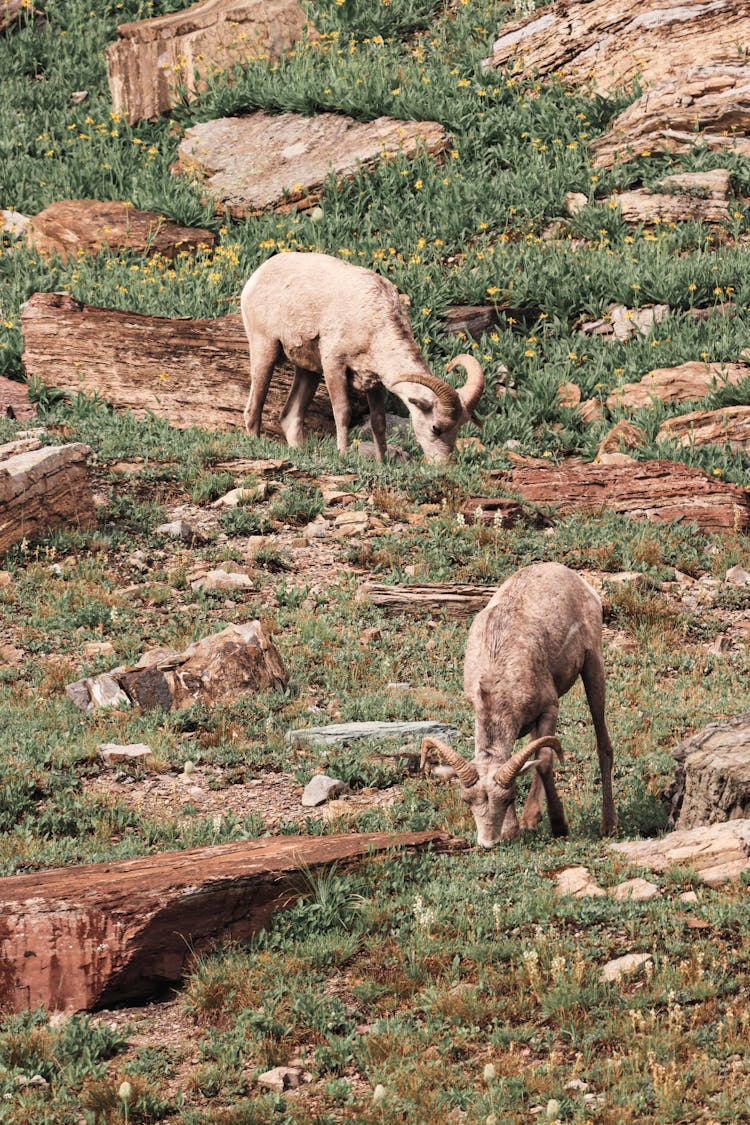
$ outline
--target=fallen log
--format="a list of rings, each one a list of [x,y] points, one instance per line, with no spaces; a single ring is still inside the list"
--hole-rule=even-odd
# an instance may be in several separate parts
[[[274,61],[291,49],[300,36],[305,25],[305,15],[298,0],[203,0],[186,9],[153,18],[121,24],[117,29],[117,41],[106,49],[108,79],[115,112],[125,114],[131,124],[164,113],[203,90],[209,77],[252,58],[267,57]]]
[[[665,523],[692,521],[705,533],[747,531],[750,526],[750,493],[739,486],[723,482],[700,469],[666,459],[613,465],[585,464],[516,468],[510,474],[510,485],[528,502],[549,506],[562,513],[580,510],[593,512],[608,509],[634,517]]]
[[[81,443],[18,450],[18,443],[13,442],[6,447],[0,447],[0,553],[23,540],[33,540],[65,524],[85,528],[95,525],[96,519],[94,503],[88,477],[86,459],[90,449]],[[4,457],[3,448],[9,455]]]
[[[43,384],[72,393],[96,394],[116,408],[130,409],[142,417],[148,411],[165,418],[177,428],[195,427],[224,429],[243,425],[242,415],[250,385],[248,345],[241,319],[237,314],[209,320],[167,318],[84,305],[64,293],[36,293],[25,304],[20,321],[25,345],[23,360],[27,376],[36,376]],[[291,386],[292,370],[289,364],[279,364],[273,376],[263,417],[263,434],[281,436],[278,418]],[[317,432],[335,432],[330,403],[322,381],[308,412],[306,427]],[[361,396],[352,396],[354,421],[364,416],[367,405]]]
[[[209,229],[186,227],[168,220],[157,212],[139,210],[127,202],[115,201],[85,200],[59,200],[32,217],[25,231],[27,241],[42,254],[58,254],[64,259],[81,252],[95,253],[105,248],[130,251],[173,259],[181,252],[214,245],[215,237]]]
[[[489,58],[484,61],[485,68],[505,66],[513,61],[523,76],[555,74],[587,82],[603,95],[638,80],[643,89],[668,80],[674,73],[726,59],[728,44],[750,41],[750,2],[744,0],[562,0],[504,26]]]
[[[142,999],[183,978],[197,954],[219,940],[246,940],[267,924],[272,914],[309,890],[308,873],[333,863],[346,864],[376,853],[386,854],[396,849],[443,850],[463,847],[466,843],[438,830],[417,833],[344,835],[322,837],[282,836],[0,878],[0,1010],[19,1011],[42,1005],[51,1010],[82,1011]]]
[[[496,590],[497,586],[462,584],[432,584],[400,586],[391,586],[376,582],[366,581],[358,588],[357,597],[362,600],[368,600],[391,614],[399,613],[416,614],[428,613],[433,614],[443,613],[450,618],[466,618],[484,608]]]

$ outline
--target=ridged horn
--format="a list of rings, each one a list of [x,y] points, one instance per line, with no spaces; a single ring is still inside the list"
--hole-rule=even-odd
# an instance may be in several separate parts
[[[431,750],[435,750],[446,763],[453,768],[463,785],[468,788],[476,784],[479,778],[479,773],[473,763],[469,762],[460,754],[447,744],[432,737],[425,737],[422,742],[421,751],[421,765],[423,770],[428,759],[428,755]]]
[[[483,368],[475,357],[469,354],[462,354],[457,356],[448,363],[446,370],[450,373],[456,366],[462,366],[466,372],[466,380],[463,386],[457,392],[466,411],[470,416],[483,392],[485,382]]]
[[[529,760],[541,749],[548,747],[552,748],[562,760],[563,753],[561,744],[557,736],[545,736],[532,741],[518,751],[500,767],[496,771],[494,775],[495,783],[505,789],[510,789],[513,783]]]
[[[442,407],[447,411],[452,418],[458,417],[461,412],[462,399],[458,391],[442,380],[430,373],[417,372],[412,374],[405,375],[396,380],[394,385],[401,383],[412,383],[425,386],[433,391]]]

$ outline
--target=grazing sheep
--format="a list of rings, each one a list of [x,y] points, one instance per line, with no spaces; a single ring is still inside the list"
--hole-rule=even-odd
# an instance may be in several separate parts
[[[377,460],[383,460],[386,450],[385,423],[385,389],[393,392],[407,405],[418,441],[430,463],[445,463],[451,455],[460,426],[471,420],[484,385],[483,369],[473,355],[456,356],[446,370],[462,365],[468,374],[464,385],[458,391],[432,374],[413,337],[408,317],[394,285],[377,273],[322,253],[283,253],[264,262],[246,282],[241,297],[241,310],[250,350],[251,388],[244,414],[246,432],[259,436],[263,408],[274,367],[284,355],[295,367],[293,383],[279,422],[289,444],[296,447],[303,441],[305,416],[322,375],[332,403],[339,453],[346,452],[351,415],[350,386],[367,396]]]
[[[469,631],[464,670],[464,690],[475,708],[475,754],[470,763],[448,745],[430,737],[422,741],[423,766],[435,750],[458,778],[462,798],[470,805],[476,823],[478,842],[485,848],[519,835],[519,826],[515,810],[515,780],[522,770],[536,767],[520,828],[535,829],[541,817],[540,795],[544,787],[553,835],[566,835],[569,829],[553,777],[553,753],[562,758],[562,747],[555,735],[559,700],[581,675],[594,725],[602,786],[601,833],[610,835],[618,829],[612,789],[613,750],[605,721],[605,680],[602,656],[602,607],[598,594],[577,573],[556,562],[534,564],[516,572],[498,589],[486,607],[475,618]],[[513,754],[515,740],[529,732],[534,740]]]

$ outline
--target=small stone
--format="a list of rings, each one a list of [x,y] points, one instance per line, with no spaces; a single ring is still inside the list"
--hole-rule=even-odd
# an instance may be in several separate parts
[[[120,745],[113,743],[101,743],[99,749],[100,756],[108,764],[112,764],[139,760],[152,754],[151,748],[144,744],[128,744]]]
[[[737,565],[728,569],[725,576],[725,581],[729,584],[735,586],[750,586],[750,572],[741,566]]]
[[[679,901],[686,904],[696,903],[699,901],[697,893],[693,890],[689,890],[679,895]]]
[[[203,576],[191,582],[191,589],[218,590],[243,590],[252,591],[256,588],[253,580],[248,574],[239,572],[228,572],[220,568],[211,570]]]
[[[16,236],[22,236],[31,222],[31,218],[19,212],[12,210],[0,210],[0,232],[10,234]]]
[[[588,197],[584,193],[571,191],[564,196],[563,203],[563,211],[567,216],[572,217],[576,215],[588,205]]]
[[[326,538],[330,536],[330,531],[324,520],[315,520],[307,525],[302,532],[302,537],[305,542],[312,540]]]
[[[233,508],[254,500],[258,499],[258,490],[253,488],[236,487],[210,504],[211,508]]]
[[[562,407],[567,407],[571,408],[579,405],[581,401],[581,391],[577,384],[569,381],[561,384],[558,388],[557,396],[558,404]]]
[[[286,1090],[299,1087],[302,1077],[302,1070],[298,1067],[290,1067],[278,1066],[258,1076],[257,1084],[276,1093],[282,1093]]]
[[[130,707],[130,700],[113,676],[107,673],[103,674],[94,678],[89,678],[84,681],[88,689],[90,697],[90,705],[88,709],[95,706],[103,708],[124,707]]]
[[[633,878],[622,883],[611,889],[610,893],[615,899],[620,900],[645,901],[661,895],[660,887],[642,878]]]
[[[560,871],[555,876],[555,882],[558,895],[571,895],[578,898],[593,896],[604,896],[607,892],[592,880],[588,867],[582,866],[575,866]]]
[[[11,573],[7,571],[0,571],[0,589],[5,589],[11,586],[13,582],[13,577]]]
[[[606,982],[616,982],[626,975],[633,975],[648,963],[652,963],[652,956],[647,953],[630,953],[610,961],[602,968],[601,979]]]
[[[310,220],[315,223],[322,221],[324,214],[323,210],[320,206],[316,206],[310,211],[309,216]]]
[[[323,804],[347,791],[347,785],[339,779],[335,779],[323,774],[318,774],[313,777],[305,788],[300,803],[305,807],[313,807]]]
[[[86,680],[80,680],[73,683],[66,685],[66,693],[75,706],[82,711],[88,711],[91,707],[91,696]]]
[[[10,644],[0,644],[0,665],[11,666],[17,665],[25,659],[25,655],[24,651]]]
[[[100,656],[110,657],[115,655],[115,650],[114,645],[110,642],[105,642],[86,642],[83,647],[83,652],[86,657],[93,658]]]
[[[186,543],[192,543],[197,537],[195,531],[189,524],[181,520],[177,520],[163,524],[156,528],[156,534],[171,538],[180,540]]]
[[[88,97],[90,93],[86,90],[73,91],[71,95],[71,100],[74,105],[79,105],[83,103]]]

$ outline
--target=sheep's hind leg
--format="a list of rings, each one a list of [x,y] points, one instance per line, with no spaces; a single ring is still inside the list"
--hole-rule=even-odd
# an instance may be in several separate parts
[[[278,355],[278,344],[274,341],[253,341],[250,354],[251,388],[243,414],[245,431],[257,438],[260,434],[262,413],[274,368]]]
[[[605,719],[605,677],[601,655],[597,652],[589,652],[586,656],[581,674],[595,729],[598,760],[600,769],[602,790],[602,809],[600,829],[602,835],[611,835],[616,833],[618,824],[612,785],[613,759],[613,749]]]
[[[308,410],[321,379],[320,375],[295,365],[293,382],[279,419],[281,428],[289,445],[294,448],[301,445],[304,439],[304,421]]]

